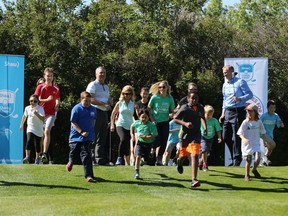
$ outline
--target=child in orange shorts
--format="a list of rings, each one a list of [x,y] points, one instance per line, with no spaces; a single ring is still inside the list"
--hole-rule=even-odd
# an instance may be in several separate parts
[[[207,133],[207,127],[204,114],[204,109],[202,105],[198,103],[199,96],[197,92],[193,91],[188,93],[188,104],[182,105],[174,117],[174,121],[182,126],[182,130],[180,136],[180,141],[181,147],[179,151],[179,157],[177,161],[177,169],[180,174],[184,173],[183,172],[183,161],[184,157],[190,155],[191,159],[192,175],[191,188],[198,187],[202,184],[197,179],[198,166],[200,149],[201,137],[201,132],[200,128],[202,123],[204,127],[204,133],[208,134]]]

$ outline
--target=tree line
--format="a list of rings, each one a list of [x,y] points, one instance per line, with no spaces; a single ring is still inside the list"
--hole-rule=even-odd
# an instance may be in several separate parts
[[[55,144],[56,162],[63,163],[67,162],[69,123],[70,110],[79,100],[79,95],[86,87],[90,81],[96,79],[94,74],[96,66],[105,66],[108,74],[107,80],[111,90],[112,97],[117,101],[122,87],[127,84],[134,86],[137,93],[142,86],[148,86],[159,80],[168,80],[172,87],[174,99],[179,99],[187,93],[187,82],[192,81],[198,84],[200,91],[200,95],[206,103],[216,108],[215,117],[220,117],[222,102],[221,88],[223,81],[222,68],[225,57],[267,57],[269,61],[268,97],[277,101],[277,112],[285,123],[288,109],[287,97],[288,61],[287,45],[288,37],[288,2],[284,0],[241,0],[239,4],[232,7],[223,6],[221,0],[199,0],[195,1],[177,0],[132,0],[130,5],[124,0],[104,0],[92,1],[91,5],[86,5],[80,0],[19,0],[13,1],[3,0],[4,8],[0,9],[0,47],[1,53],[10,54],[25,55],[25,103],[34,91],[36,82],[41,75],[45,67],[53,67],[56,72],[56,83],[61,87],[61,109],[57,120],[62,125],[56,123]],[[284,156],[288,152],[287,139],[287,128],[275,131],[276,141],[278,145],[271,159],[278,165],[288,165],[288,158]]]

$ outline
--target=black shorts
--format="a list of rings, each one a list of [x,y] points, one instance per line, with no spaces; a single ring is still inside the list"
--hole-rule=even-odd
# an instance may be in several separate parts
[[[139,156],[144,157],[145,161],[147,161],[149,157],[151,149],[152,143],[146,143],[138,141],[137,145],[136,146],[136,156]]]

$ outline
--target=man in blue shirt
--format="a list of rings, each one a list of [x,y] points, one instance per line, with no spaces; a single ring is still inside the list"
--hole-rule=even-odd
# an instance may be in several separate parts
[[[70,116],[71,126],[69,140],[70,151],[69,154],[69,161],[66,166],[66,170],[70,172],[72,169],[75,158],[80,154],[81,160],[84,167],[85,178],[87,182],[97,182],[94,178],[90,146],[93,141],[95,137],[95,133],[94,128],[96,116],[96,108],[91,105],[91,94],[85,91],[83,91],[80,96],[81,98],[81,102],[74,106],[71,112],[71,118]]]
[[[219,120],[221,124],[224,118],[223,129],[223,140],[227,145],[231,154],[231,158],[233,159],[233,164],[230,165],[239,166],[242,160],[241,147],[241,140],[237,134],[238,129],[242,122],[246,116],[246,112],[244,109],[247,101],[253,97],[253,93],[248,86],[246,81],[242,79],[235,76],[234,67],[230,65],[223,66],[223,74],[225,78],[225,81],[222,88],[223,99],[222,114]]]

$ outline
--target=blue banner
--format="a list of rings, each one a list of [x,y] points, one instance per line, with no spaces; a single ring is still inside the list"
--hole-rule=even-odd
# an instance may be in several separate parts
[[[24,107],[23,108],[24,100],[23,102],[24,94],[24,56],[4,55],[0,55],[0,164],[18,164],[22,163],[23,155],[23,132],[19,129],[23,113]]]

